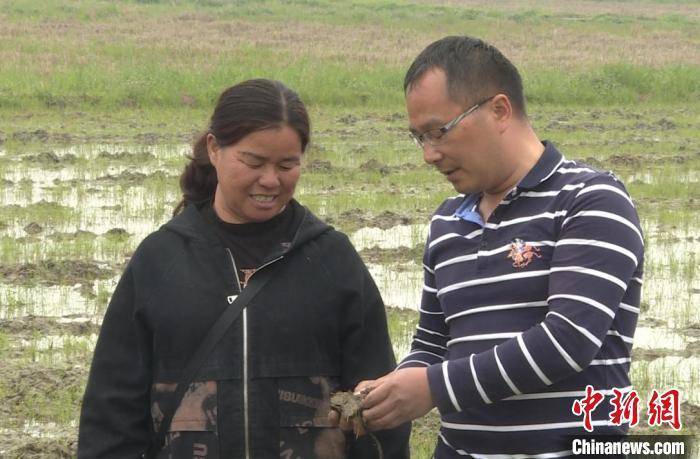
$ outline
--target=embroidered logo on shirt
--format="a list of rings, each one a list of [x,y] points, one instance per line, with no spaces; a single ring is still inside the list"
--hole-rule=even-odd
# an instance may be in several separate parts
[[[541,258],[540,249],[525,242],[521,239],[517,238],[511,242],[511,249],[507,257],[513,260],[512,267],[519,268],[524,268],[535,258]]]

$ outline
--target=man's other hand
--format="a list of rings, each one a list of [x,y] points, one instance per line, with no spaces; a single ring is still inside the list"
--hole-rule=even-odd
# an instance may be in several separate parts
[[[370,430],[377,430],[390,429],[427,414],[434,406],[429,386],[426,368],[408,368],[397,370],[369,384],[359,383],[365,387],[373,387],[363,401],[363,415],[366,427]]]

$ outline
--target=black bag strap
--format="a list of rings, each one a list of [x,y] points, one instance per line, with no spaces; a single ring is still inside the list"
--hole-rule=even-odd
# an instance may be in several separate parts
[[[144,458],[155,458],[165,444],[165,437],[170,427],[174,415],[190,385],[207,358],[246,306],[260,291],[274,275],[282,262],[277,261],[266,267],[259,269],[249,280],[246,286],[224,311],[209,331],[189,361],[183,373],[183,377],[178,383],[170,404],[166,405],[160,427],[155,434],[155,440],[151,445]]]

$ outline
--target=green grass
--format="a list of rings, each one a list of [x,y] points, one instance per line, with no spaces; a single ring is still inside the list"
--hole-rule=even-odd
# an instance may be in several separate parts
[[[527,97],[532,103],[593,105],[682,102],[700,97],[700,63],[677,50],[678,55],[651,48],[643,60],[623,58],[637,48],[640,35],[655,34],[659,40],[675,40],[684,48],[697,51],[698,18],[671,12],[650,17],[626,16],[611,13],[581,15],[582,21],[571,21],[571,13],[547,12],[547,5],[519,11],[479,10],[456,6],[424,5],[380,0],[349,3],[332,0],[309,1],[217,2],[172,1],[158,2],[53,1],[42,7],[26,1],[0,2],[1,20],[17,29],[0,37],[0,112],[76,109],[85,110],[210,108],[221,90],[237,81],[253,77],[278,78],[297,90],[311,106],[374,109],[402,109],[401,83],[410,58],[437,36],[423,31],[440,31],[444,34],[470,33],[503,43],[506,53],[526,38],[525,51],[512,52],[523,73]],[[560,38],[580,43],[580,54],[546,55],[545,48],[565,52],[556,46]],[[620,46],[613,57],[606,49],[593,49],[584,37],[593,33],[604,46]],[[204,41],[180,32],[189,29],[208,36]],[[375,44],[373,35],[389,34]],[[494,34],[495,29],[508,31],[503,37]],[[395,43],[402,47],[397,54],[390,46]],[[95,27],[103,27],[107,33],[97,33]],[[601,65],[600,52],[606,56]]]

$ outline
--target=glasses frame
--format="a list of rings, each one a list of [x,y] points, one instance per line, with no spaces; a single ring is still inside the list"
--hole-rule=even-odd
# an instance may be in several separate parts
[[[446,135],[460,122],[467,116],[475,111],[480,107],[495,97],[497,95],[493,95],[477,103],[441,127],[427,130],[423,133],[417,134],[413,132],[409,132],[410,137],[414,141],[418,148],[424,148],[425,142],[432,146],[438,145],[444,142]]]

